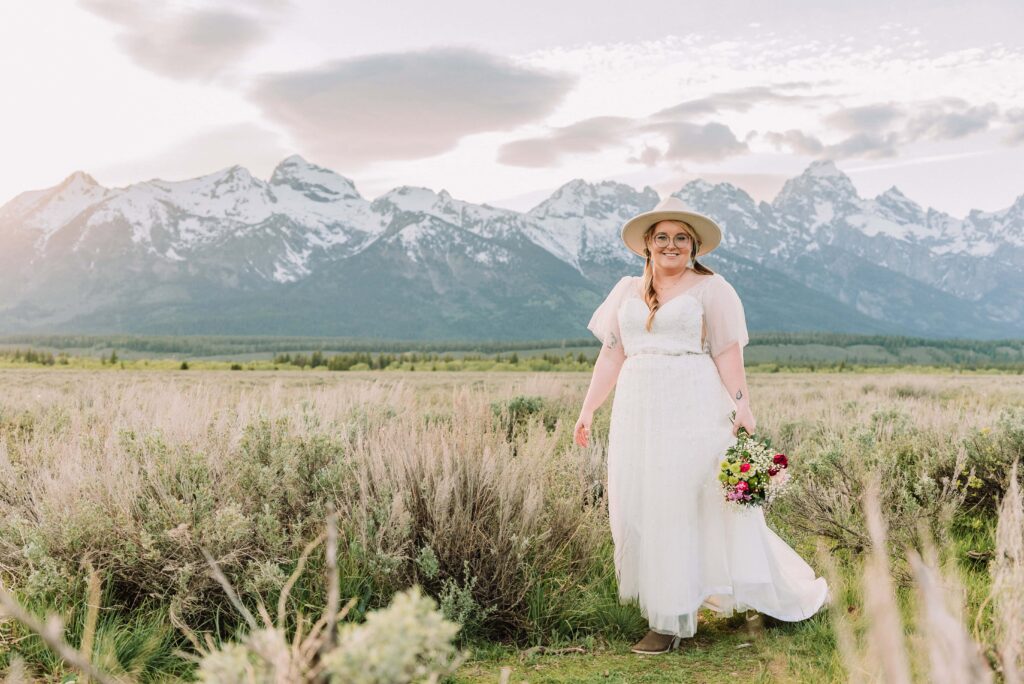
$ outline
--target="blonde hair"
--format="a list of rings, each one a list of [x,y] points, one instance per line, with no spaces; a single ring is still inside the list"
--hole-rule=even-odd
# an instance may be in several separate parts
[[[654,273],[649,244],[655,226],[664,221],[659,221],[648,228],[644,234],[644,245],[645,263],[642,284],[644,299],[650,310],[646,323],[646,330],[650,333],[656,311],[661,307],[654,286]],[[691,225],[683,221],[666,219],[665,221],[675,224],[684,230],[691,238],[691,252],[689,257],[692,261],[692,268],[698,273],[710,275],[715,272],[696,261],[696,254],[700,250],[701,242],[696,232]]]

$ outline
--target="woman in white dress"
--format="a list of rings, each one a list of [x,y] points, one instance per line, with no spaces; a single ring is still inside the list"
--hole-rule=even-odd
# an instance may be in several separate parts
[[[594,313],[588,327],[603,343],[575,431],[575,442],[587,447],[593,415],[615,386],[608,439],[608,503],[620,602],[636,599],[651,629],[632,649],[638,653],[665,653],[696,633],[698,610],[705,606],[726,616],[752,609],[786,622],[812,617],[828,600],[827,582],[766,525],[762,510],[725,502],[716,474],[726,449],[734,443],[740,425],[753,435],[756,427],[745,376],[742,347],[748,342],[743,306],[731,283],[695,260],[720,244],[721,230],[710,218],[688,210],[680,199],[671,196],[623,225],[622,236],[630,250],[646,259],[642,276],[624,276]]]

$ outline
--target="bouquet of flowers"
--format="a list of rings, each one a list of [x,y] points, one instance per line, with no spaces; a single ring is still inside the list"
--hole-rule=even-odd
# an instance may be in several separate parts
[[[767,506],[784,487],[788,481],[788,459],[786,455],[775,451],[768,438],[758,439],[748,433],[745,428],[740,427],[737,432],[737,442],[726,450],[725,457],[721,464],[718,478],[722,485],[726,500],[747,506]]]

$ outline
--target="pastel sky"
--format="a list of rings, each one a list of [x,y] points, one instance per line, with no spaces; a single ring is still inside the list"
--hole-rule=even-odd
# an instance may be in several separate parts
[[[319,0],[188,1],[42,0],[0,6],[0,204],[24,190],[52,186],[77,169],[112,187],[152,178],[185,179],[239,164],[265,179],[280,160],[294,152],[349,177],[368,199],[404,184],[447,190],[457,198],[526,210],[570,179],[615,180],[669,194],[694,177],[732,182],[759,199],[771,200],[783,182],[817,159],[833,159],[866,197],[895,185],[917,202],[961,216],[973,208],[998,211],[1024,192],[1024,3],[1019,0],[932,1],[912,0],[810,1],[691,0],[567,1],[394,0],[355,3]]]

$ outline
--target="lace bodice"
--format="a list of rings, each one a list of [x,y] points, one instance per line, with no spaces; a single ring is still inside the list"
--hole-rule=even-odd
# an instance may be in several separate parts
[[[704,276],[694,285],[661,305],[654,318],[650,332],[645,328],[649,310],[641,292],[642,278],[638,276],[626,276],[622,278],[598,309],[594,312],[588,327],[601,341],[613,345],[621,342],[626,357],[638,354],[670,354],[709,353],[714,356],[735,343],[746,346],[748,338],[742,305],[734,288],[718,273]]]
[[[618,310],[621,340],[625,354],[629,356],[641,353],[669,354],[700,353],[706,351],[702,341],[702,306],[691,290],[704,287],[707,282],[699,282],[688,290],[676,295],[660,306],[653,320],[650,332],[645,327],[650,310],[635,286],[624,298]]]

